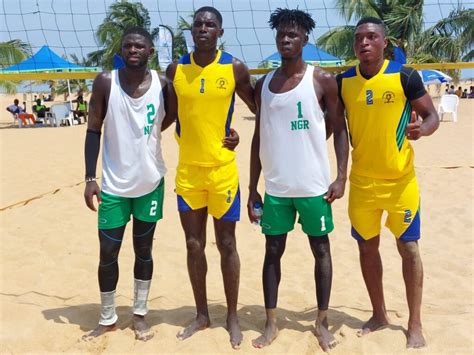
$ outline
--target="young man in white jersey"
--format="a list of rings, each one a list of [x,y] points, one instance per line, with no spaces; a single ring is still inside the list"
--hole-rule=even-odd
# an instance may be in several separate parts
[[[96,329],[83,337],[84,340],[89,340],[109,331],[116,329],[115,295],[118,278],[118,257],[126,225],[133,214],[133,244],[135,253],[134,280],[133,323],[136,339],[146,341],[153,337],[153,333],[143,318],[147,313],[147,301],[153,270],[152,250],[153,236],[157,221],[162,218],[165,166],[161,151],[161,130],[166,128],[172,122],[164,123],[165,116],[163,91],[167,82],[158,76],[157,71],[147,69],[147,63],[154,50],[151,35],[141,27],[133,27],[124,32],[121,44],[121,54],[126,64],[124,68],[110,72],[103,72],[95,78],[90,104],[88,126],[85,144],[86,185],[84,195],[86,204],[91,210],[96,211],[93,200],[95,195],[99,204],[98,221],[98,232],[100,244],[100,259],[98,273],[101,296],[101,311],[99,323]],[[102,126],[104,125],[102,189],[96,183],[96,164],[98,159]]]
[[[316,25],[308,13],[298,10],[278,9],[271,15],[269,23],[272,29],[276,29],[276,44],[282,59],[281,67],[262,78],[256,84],[255,94],[258,111],[251,150],[250,177],[248,209],[250,221],[256,221],[258,217],[253,212],[254,203],[262,203],[261,195],[256,191],[261,170],[265,179],[266,192],[261,225],[266,238],[266,250],[263,268],[263,287],[267,318],[264,334],[253,341],[254,347],[261,348],[270,344],[278,335],[276,312],[278,289],[281,275],[280,261],[285,249],[287,233],[293,229],[297,212],[304,232],[308,235],[310,246],[315,259],[314,271],[318,309],[315,333],[321,348],[325,351],[337,345],[334,337],[328,330],[327,314],[332,280],[332,266],[328,234],[333,228],[331,203],[344,195],[348,155],[348,139],[342,107],[338,99],[336,81],[331,75],[304,62],[302,58],[302,51],[308,40],[308,34]],[[334,144],[337,160],[337,178],[331,185],[326,140],[332,129],[334,133]]]

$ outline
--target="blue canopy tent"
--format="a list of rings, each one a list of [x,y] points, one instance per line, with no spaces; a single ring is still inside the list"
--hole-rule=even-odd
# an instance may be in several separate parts
[[[305,62],[310,64],[317,65],[322,67],[329,66],[337,66],[344,65],[345,61],[330,54],[322,50],[314,45],[315,44],[308,43],[303,49],[302,57]],[[260,68],[276,68],[280,66],[281,62],[281,58],[280,53],[276,52],[263,60],[258,66]]]
[[[0,73],[11,73],[44,72],[82,72],[86,71],[91,72],[96,72],[100,69],[96,67],[84,67],[70,62],[64,59],[52,51],[49,47],[45,45],[31,57],[21,62],[6,68],[0,69]],[[69,98],[72,108],[70,85],[67,79]]]

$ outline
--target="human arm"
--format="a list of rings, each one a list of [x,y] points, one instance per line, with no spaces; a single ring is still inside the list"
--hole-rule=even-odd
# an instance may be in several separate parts
[[[86,184],[84,192],[84,196],[87,207],[93,211],[97,211],[92,198],[96,196],[98,203],[101,204],[100,189],[96,181],[96,168],[100,147],[100,140],[101,130],[106,113],[111,83],[111,77],[109,72],[103,72],[96,77],[93,84],[92,94],[89,106],[89,116],[86,136],[84,153],[85,157],[85,170]]]
[[[406,135],[409,140],[417,140],[423,136],[428,136],[434,133],[438,129],[439,125],[439,118],[435,108],[434,109],[433,103],[429,94],[425,94],[425,95],[417,99],[409,102],[414,110],[415,110],[417,114],[421,116],[422,120],[421,122],[416,119],[416,115],[412,117],[405,130]]]
[[[421,116],[422,120],[421,122],[416,120],[416,116],[411,118],[405,130],[405,134],[409,140],[416,140],[424,136],[428,136],[435,132],[439,126],[439,118],[430,96],[425,89],[422,80],[417,71],[411,68],[403,67],[401,75],[401,80],[405,95],[410,102],[412,109],[416,111],[417,114]]]
[[[250,163],[249,196],[247,206],[249,218],[251,222],[256,222],[260,217],[253,214],[253,205],[258,202],[263,205],[261,196],[258,192],[257,188],[261,170],[261,163],[259,155],[260,145],[260,118],[261,96],[261,90],[264,78],[264,77],[258,80],[255,88],[256,114],[255,126],[251,146]]]
[[[326,113],[326,119],[334,134],[333,138],[337,164],[337,177],[330,185],[325,197],[328,203],[332,203],[336,199],[341,198],[344,194],[347,177],[347,169],[349,149],[348,136],[342,101],[339,97],[338,90],[338,85],[336,80],[332,75],[321,70],[315,71],[314,78],[315,85],[319,86],[319,91],[322,92],[322,97]]]
[[[178,114],[177,115],[178,106],[176,93],[174,89],[173,83],[176,71],[177,65],[176,63],[172,63],[167,67],[165,80],[166,81],[162,82],[163,88],[163,94],[165,106],[165,111],[166,113],[161,127],[161,131],[166,130],[170,125],[176,121]]]
[[[236,85],[236,91],[238,95],[245,103],[248,107],[252,113],[256,113],[256,106],[254,96],[254,89],[250,82],[250,75],[247,66],[239,60],[233,57],[233,68]]]

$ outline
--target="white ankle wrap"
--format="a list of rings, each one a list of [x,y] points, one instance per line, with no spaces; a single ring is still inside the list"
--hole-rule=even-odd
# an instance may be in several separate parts
[[[108,292],[101,292],[101,312],[100,317],[99,324],[106,326],[115,324],[118,318],[115,311],[115,296],[116,290]]]
[[[148,296],[151,283],[151,280],[142,280],[134,279],[134,297],[133,314],[143,316],[148,313],[147,302]]]

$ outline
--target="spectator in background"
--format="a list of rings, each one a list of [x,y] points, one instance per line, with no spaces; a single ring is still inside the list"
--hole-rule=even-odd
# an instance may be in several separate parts
[[[42,103],[40,98],[36,99],[36,105],[35,105],[32,107],[33,111],[36,115],[37,119],[38,118],[44,119],[46,115],[46,112],[50,110],[43,104]]]
[[[14,99],[14,103],[6,108],[7,111],[13,114],[18,114],[24,112],[24,107],[19,106],[19,101],[18,99]]]
[[[461,98],[462,94],[462,88],[460,85],[457,90],[456,89],[455,93],[459,98]]]
[[[465,90],[462,92],[461,98],[464,98],[462,99],[467,98],[468,98],[468,94],[467,89],[463,89]]]
[[[470,93],[468,94],[468,98],[474,98],[474,86],[470,86]]]
[[[7,107],[6,110],[14,115],[18,115],[17,116],[22,122],[25,126],[26,125],[30,123],[26,120],[30,120],[34,125],[36,122],[34,116],[34,115],[26,113],[26,104],[27,103],[23,102],[23,106],[22,108],[19,104],[19,100],[15,99],[13,104]]]
[[[74,109],[73,111],[74,119],[78,121],[79,124],[80,122],[80,117],[84,117],[84,122],[87,122],[87,101],[84,101],[82,94],[78,96],[79,97],[75,100],[77,104],[75,111]]]
[[[455,94],[455,89],[454,85],[451,85],[447,93],[450,94]]]

